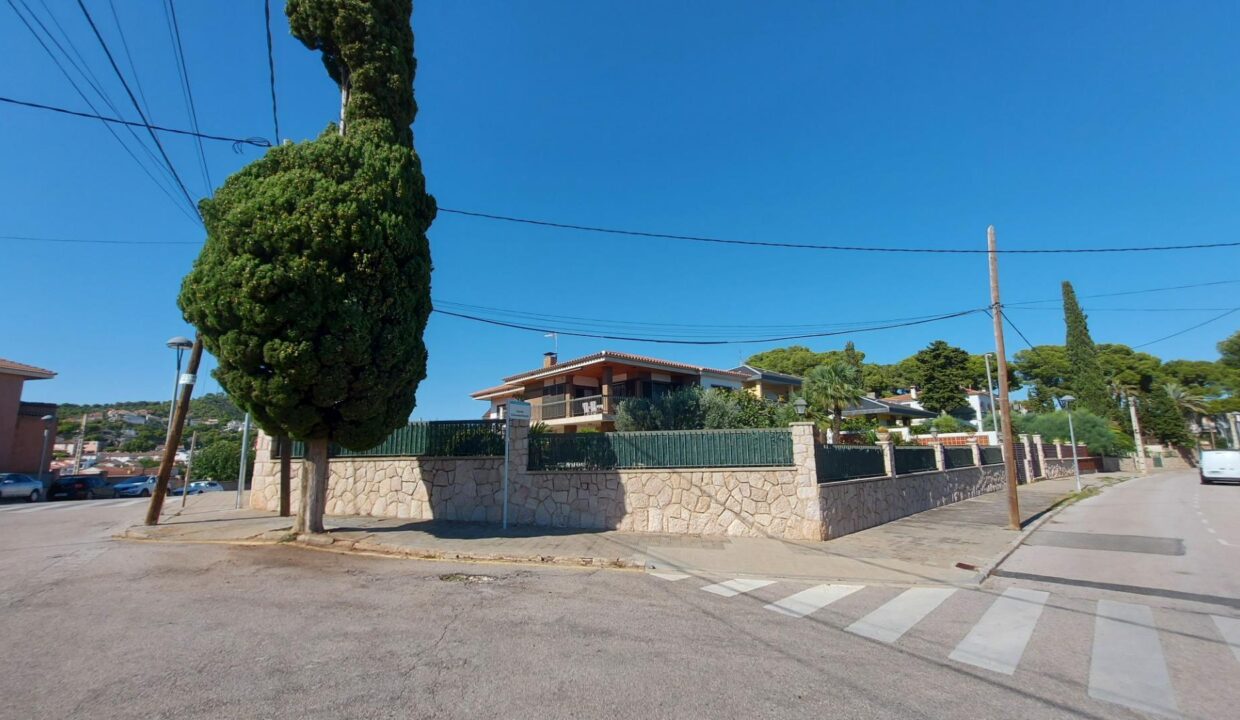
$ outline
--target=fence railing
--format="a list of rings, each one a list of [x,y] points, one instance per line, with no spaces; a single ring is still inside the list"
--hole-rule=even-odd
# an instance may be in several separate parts
[[[770,429],[718,430],[543,434],[532,435],[529,439],[528,469],[532,471],[559,470],[601,470],[633,468],[758,467],[789,466],[793,464],[791,431],[784,428]]]
[[[346,449],[335,444],[329,445],[329,457],[427,456],[432,457],[499,456],[504,455],[504,420],[476,420],[472,421],[434,421],[414,422],[396,430],[380,444],[367,450],[357,451]],[[305,457],[305,444],[294,440],[291,451],[292,456],[298,458]],[[273,458],[277,454],[273,443]]]
[[[894,447],[895,471],[897,475],[935,470],[937,469],[937,465],[934,448],[910,447]]]
[[[1002,447],[980,447],[982,465],[990,465],[1003,463]]]
[[[881,448],[871,446],[833,445],[821,445],[816,444],[815,448],[818,482],[830,482],[858,478],[882,476],[887,475]]]
[[[974,466],[973,450],[969,447],[946,447],[944,450],[944,460],[946,469],[953,469]]]

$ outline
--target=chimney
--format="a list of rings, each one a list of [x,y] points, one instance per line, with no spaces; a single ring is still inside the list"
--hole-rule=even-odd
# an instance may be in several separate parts
[[[543,366],[545,368],[552,367],[558,363],[558,357],[556,352],[548,352],[544,353]]]

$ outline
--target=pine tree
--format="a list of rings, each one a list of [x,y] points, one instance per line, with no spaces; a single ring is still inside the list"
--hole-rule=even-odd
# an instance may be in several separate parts
[[[912,357],[914,381],[919,389],[919,403],[927,410],[938,413],[949,413],[968,405],[965,388],[969,381],[969,355],[965,350],[950,345],[942,340],[936,340]]]
[[[1066,336],[1066,353],[1068,361],[1068,373],[1066,384],[1075,397],[1078,407],[1086,409],[1101,417],[1110,417],[1116,413],[1108,392],[1105,378],[1098,360],[1097,350],[1088,330],[1087,319],[1080,307],[1070,282],[1065,281],[1062,285]]]
[[[307,441],[307,471],[302,476],[302,499],[295,530],[321,533],[327,486],[327,448],[332,441],[352,450],[373,447],[410,417],[419,383],[425,377],[427,354],[422,337],[431,307],[429,291],[431,264],[427,231],[436,214],[435,199],[426,193],[420,161],[412,143],[414,57],[410,0],[289,0],[286,7],[292,32],[310,49],[321,51],[323,63],[341,89],[342,120],[313,141],[279,146],[228,179],[215,197],[201,204],[209,238],[182,288],[179,305],[220,364],[215,376],[227,392],[268,433]]]

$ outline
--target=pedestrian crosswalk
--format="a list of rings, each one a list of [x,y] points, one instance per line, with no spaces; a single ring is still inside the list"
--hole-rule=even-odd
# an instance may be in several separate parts
[[[1009,587],[1001,591],[934,586],[899,589],[846,583],[813,585],[757,578],[736,578],[705,584],[685,572],[651,571],[650,576],[719,597],[712,602],[736,603],[748,596],[754,601],[747,606],[773,612],[791,622],[806,621],[885,645],[925,648],[931,637],[949,662],[981,672],[1019,679],[1039,666],[1037,637],[1042,633],[1041,652],[1063,652],[1066,647],[1083,654],[1079,671],[1089,673],[1081,683],[1089,697],[1150,716],[1179,717],[1194,714],[1177,699],[1176,681],[1185,678],[1170,671],[1162,636],[1170,632],[1181,652],[1189,641],[1214,663],[1236,661],[1225,673],[1240,673],[1240,616],[1183,612],[1179,619],[1171,616],[1182,611],[1108,599],[1090,600],[1060,596],[1031,588]],[[1196,623],[1188,634],[1180,626],[1185,622]],[[1092,622],[1092,636],[1084,627]]]
[[[0,514],[21,515],[62,511],[69,511],[86,509],[117,508],[130,507],[149,503],[149,498],[120,498],[105,500],[91,500],[56,502],[20,503],[0,505]]]

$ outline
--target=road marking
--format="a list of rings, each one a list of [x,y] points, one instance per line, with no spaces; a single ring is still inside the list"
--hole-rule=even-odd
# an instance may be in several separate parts
[[[765,609],[774,611],[791,617],[798,618],[804,617],[865,587],[854,585],[819,585],[814,587],[801,591],[783,599],[766,605]]]
[[[1230,647],[1239,662],[1240,660],[1240,619],[1213,615],[1211,616],[1215,623],[1226,644]]]
[[[1206,527],[1207,531],[1212,534],[1216,534],[1216,531],[1212,528]]]
[[[752,579],[736,579],[700,588],[704,591],[726,597],[732,597],[740,594],[747,593],[771,584],[775,581]]]
[[[950,659],[1010,675],[1014,673],[1041,614],[1049,593],[1021,588],[1009,588],[991,606],[966,637],[956,647],[950,655]]]
[[[930,613],[955,592],[955,588],[910,588],[846,628],[846,631],[885,643],[893,643]]]
[[[1147,606],[1100,599],[1098,603],[1089,679],[1089,695],[1093,698],[1121,705],[1140,711],[1179,717],[1174,693],[1151,610]]]
[[[669,581],[678,581],[690,577],[689,575],[681,573],[648,571],[648,574],[657,578]]]
[[[36,512],[48,510],[58,506],[54,505],[49,502],[37,505],[19,510],[14,511],[14,514]]]
[[[1231,546],[1231,542],[1230,544],[1227,540],[1220,538],[1217,539],[1219,543],[1225,546]]]

